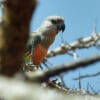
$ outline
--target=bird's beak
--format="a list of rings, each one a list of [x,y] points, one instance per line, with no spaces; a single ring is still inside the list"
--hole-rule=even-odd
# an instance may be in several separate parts
[[[60,31],[64,32],[65,28],[65,24],[63,23],[61,23],[57,25],[57,29]]]

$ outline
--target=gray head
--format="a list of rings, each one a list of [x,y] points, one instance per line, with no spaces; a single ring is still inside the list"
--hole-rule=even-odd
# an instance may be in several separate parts
[[[65,29],[65,27],[64,18],[63,18],[59,16],[50,16],[46,18],[44,22],[49,24],[47,25],[49,26],[56,27],[56,28],[58,32],[61,31],[63,32]]]

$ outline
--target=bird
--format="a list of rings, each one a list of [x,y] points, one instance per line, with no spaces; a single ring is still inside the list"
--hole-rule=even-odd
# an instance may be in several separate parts
[[[42,63],[47,54],[48,48],[52,45],[55,40],[56,35],[61,31],[62,32],[64,32],[65,28],[65,25],[64,18],[60,16],[48,16],[43,22],[40,26],[36,31],[31,33],[30,36],[27,46],[27,51],[26,55],[28,55],[31,59],[33,64],[38,66],[39,65]]]

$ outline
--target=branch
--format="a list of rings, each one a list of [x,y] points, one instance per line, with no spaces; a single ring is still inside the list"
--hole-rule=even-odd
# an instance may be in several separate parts
[[[81,93],[76,92],[78,91],[69,93],[65,92],[67,93],[63,92],[60,92],[49,88],[48,90],[46,87],[46,89],[42,87],[41,89],[40,85],[32,83],[33,84],[29,83],[28,83],[24,81],[20,81],[15,79],[11,79],[3,77],[0,76],[0,100],[66,100],[66,97],[69,100],[85,100],[83,99],[88,100],[96,100],[100,98],[98,94],[98,96],[92,95],[92,96],[88,94],[86,95],[85,95]]]
[[[38,81],[43,82],[47,80],[51,77],[58,75],[62,73],[75,70],[79,68],[84,68],[88,67],[88,65],[95,63],[100,61],[100,53],[99,55],[95,55],[90,57],[78,60],[73,62],[67,63],[63,65],[59,66],[53,66],[51,70],[45,71],[38,71],[35,73],[36,72],[32,73],[34,72],[30,73],[32,72],[26,73],[26,75],[27,77],[35,81]]]
[[[87,78],[91,77],[95,77],[99,75],[100,75],[100,72],[96,72],[98,73],[84,75],[80,76],[76,78],[73,78],[73,80],[77,80]]]
[[[28,39],[29,33],[28,35],[29,31],[30,22],[32,15],[32,14],[35,9],[36,4],[36,0],[3,0],[3,16],[2,23],[0,25],[0,68],[0,73],[4,75],[11,76],[12,76],[18,71],[19,71],[23,60],[23,56],[26,48],[26,44]]]
[[[91,35],[91,36],[84,38],[80,38],[73,42],[68,44],[63,44],[59,47],[53,50],[49,51],[48,52],[47,57],[51,57],[63,54],[67,53],[69,51],[79,49],[87,48],[91,47],[97,43],[99,40],[100,42],[100,34],[95,34],[97,33]]]

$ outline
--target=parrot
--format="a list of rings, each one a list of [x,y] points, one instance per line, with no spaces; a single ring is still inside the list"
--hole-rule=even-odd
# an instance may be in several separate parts
[[[45,58],[47,54],[48,48],[52,45],[55,40],[56,35],[61,31],[64,32],[65,28],[64,18],[59,16],[48,16],[43,22],[40,26],[36,31],[31,33],[30,36],[27,46],[27,50],[26,55],[28,55],[32,61],[33,65],[40,65],[43,61]]]

